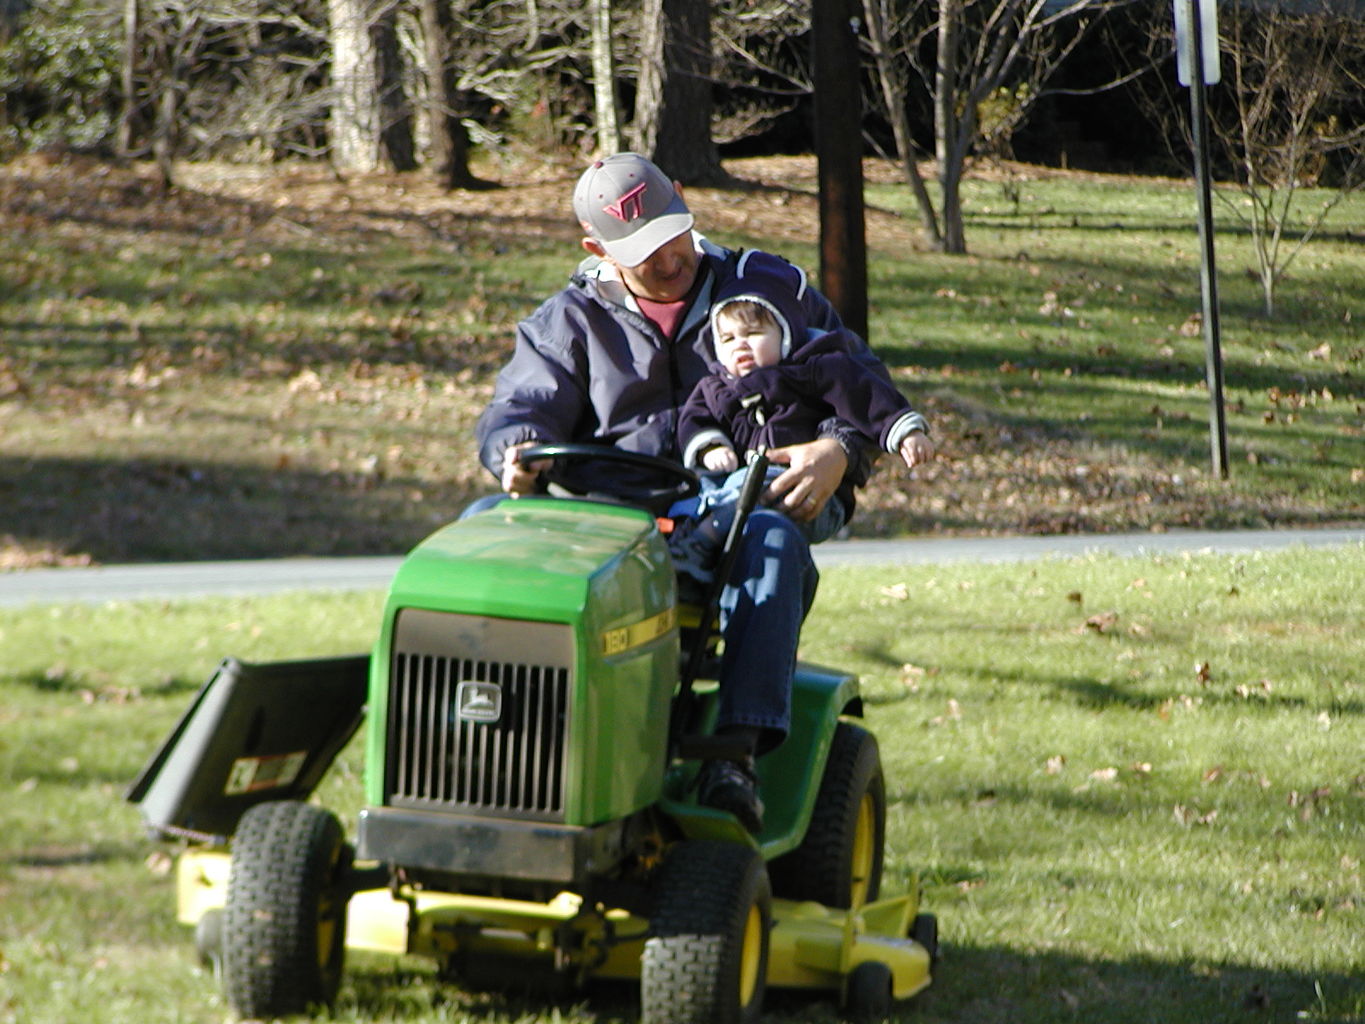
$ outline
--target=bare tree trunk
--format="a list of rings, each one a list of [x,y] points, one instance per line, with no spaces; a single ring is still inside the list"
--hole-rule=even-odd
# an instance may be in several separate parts
[[[669,174],[685,184],[721,184],[729,181],[710,133],[713,107],[712,97],[710,8],[706,0],[646,0],[643,10],[642,62],[636,111],[636,146]]]
[[[151,147],[162,190],[167,192],[174,187],[174,161],[177,147],[176,132],[178,109],[178,83],[172,78],[163,81],[157,101]]]
[[[648,153],[658,132],[659,108],[663,102],[665,33],[666,29],[663,11],[664,0],[644,0],[641,13],[640,63],[632,131],[632,148]]]
[[[893,57],[884,13],[878,0],[864,0],[863,7],[876,67],[898,154],[901,158],[906,179],[917,201],[922,226],[934,248],[942,248],[943,242],[935,209],[918,167],[917,148],[913,140],[907,106],[908,92],[903,68]]]
[[[370,28],[369,6],[366,0],[327,0],[331,25],[332,63],[331,152],[334,166],[340,171],[373,172],[379,166],[379,83],[377,79],[377,59]]]
[[[538,43],[542,32],[539,6],[537,0],[526,0],[526,26],[525,41],[528,49],[534,49]]]
[[[596,152],[601,155],[607,155],[620,151],[622,147],[619,108],[616,91],[611,29],[612,21],[612,0],[591,0],[592,26],[592,60],[596,115]]]
[[[116,148],[119,156],[126,158],[131,156],[136,144],[136,126],[138,118],[138,108],[136,92],[136,69],[140,28],[139,5],[137,0],[124,0],[123,22],[124,34],[122,60],[120,72],[122,96]]]
[[[156,99],[151,137],[152,155],[158,170],[162,190],[174,188],[174,164],[180,144],[180,114],[182,94],[187,88],[192,56],[197,53],[202,40],[203,26],[196,15],[180,11],[165,11],[163,17],[151,28]]]
[[[445,188],[487,188],[491,183],[476,178],[469,166],[469,140],[457,109],[458,77],[450,54],[453,25],[449,0],[421,0],[421,19],[427,78],[427,109],[430,126],[430,144],[429,163],[434,179]]]
[[[868,334],[867,261],[862,150],[859,49],[855,0],[817,0],[811,20],[811,51],[814,85],[815,147],[817,153],[820,224],[820,287],[849,329],[866,339]]]
[[[959,115],[956,107],[957,93],[957,53],[960,28],[960,0],[939,0],[938,52],[935,79],[935,159],[938,167],[942,200],[943,233],[942,246],[944,252],[960,254],[965,252],[965,235],[960,193],[962,163],[957,157],[960,133]]]
[[[402,172],[414,170],[417,166],[414,142],[412,109],[403,85],[401,56],[398,42],[396,6],[391,4],[375,18],[370,27],[371,41],[376,55],[376,75],[379,85],[378,105],[380,117],[379,129],[382,152],[394,170]]]

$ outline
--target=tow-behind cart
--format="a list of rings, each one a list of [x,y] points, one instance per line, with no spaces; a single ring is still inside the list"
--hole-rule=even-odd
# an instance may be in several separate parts
[[[673,563],[654,516],[641,508],[603,500],[546,497],[508,501],[445,527],[410,552],[391,583],[377,644],[368,656],[261,664],[225,660],[128,792],[154,833],[182,844],[177,870],[179,916],[216,968],[233,1008],[244,1017],[271,1018],[330,1003],[338,991],[346,948],[431,956],[451,981],[481,988],[538,974],[576,985],[594,978],[638,978],[646,1024],[713,1024],[756,1020],[768,986],[831,992],[848,1017],[877,1017],[929,985],[936,948],[935,918],[920,912],[918,890],[879,900],[886,795],[876,739],[862,724],[858,681],[848,674],[802,663],[796,671],[791,735],[757,763],[766,811],[763,833],[753,837],[729,814],[697,805],[693,783],[701,758],[725,752],[709,735],[715,708],[713,596],[699,607],[679,605]],[[367,727],[365,802],[352,840],[333,813],[308,798],[363,719]],[[688,492],[696,478],[672,464],[610,449],[546,446],[525,458],[623,460],[622,476],[645,470],[673,474],[670,487],[631,495],[637,505]]]

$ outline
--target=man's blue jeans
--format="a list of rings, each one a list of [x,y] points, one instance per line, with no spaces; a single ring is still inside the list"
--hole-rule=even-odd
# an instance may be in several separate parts
[[[717,726],[749,726],[761,730],[758,753],[774,748],[784,739],[790,726],[791,686],[802,622],[814,598],[819,578],[808,544],[800,528],[782,513],[760,507],[749,517],[729,581],[721,595],[721,628],[725,641],[720,673],[720,703]]]

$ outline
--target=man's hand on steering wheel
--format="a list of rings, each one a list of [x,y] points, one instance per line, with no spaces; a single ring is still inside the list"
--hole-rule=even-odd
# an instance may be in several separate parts
[[[764,498],[769,501],[781,500],[782,506],[791,518],[798,521],[811,521],[818,515],[841,482],[848,466],[847,457],[839,443],[831,438],[822,438],[810,442],[769,450],[767,456],[771,462],[786,465],[787,469],[774,479]]]
[[[501,478],[501,484],[504,491],[514,498],[536,493],[539,488],[539,475],[552,464],[548,460],[537,460],[524,465],[520,462],[519,455],[522,450],[539,444],[536,440],[508,446],[504,451]]]
[[[539,491],[539,477],[544,471],[547,479],[568,494],[637,505],[644,507],[664,506],[697,493],[699,482],[698,474],[673,459],[631,451],[604,444],[571,442],[557,443],[528,442],[510,446],[506,449],[501,480],[507,493],[517,498]],[[620,467],[609,481],[579,480],[564,477],[560,470],[572,462]]]

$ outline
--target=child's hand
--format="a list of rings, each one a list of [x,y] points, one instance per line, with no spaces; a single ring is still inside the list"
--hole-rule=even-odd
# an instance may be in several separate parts
[[[736,470],[739,464],[737,456],[734,450],[724,445],[717,445],[706,450],[702,455],[702,461],[707,470],[730,472]]]
[[[933,441],[923,432],[918,429],[908,434],[899,447],[899,453],[909,469],[919,465],[933,460],[936,450]]]

